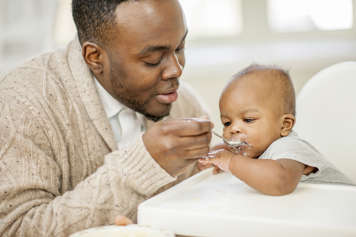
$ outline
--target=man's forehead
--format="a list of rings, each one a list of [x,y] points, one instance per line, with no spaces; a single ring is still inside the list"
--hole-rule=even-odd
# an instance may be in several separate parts
[[[148,44],[159,46],[170,44],[173,39],[180,41],[186,32],[186,27],[182,10],[177,0],[144,0],[142,1],[128,1],[118,5],[116,12],[116,23],[115,27],[118,32],[118,37],[124,40],[132,42],[134,41],[136,46]]]
[[[151,53],[151,52],[160,51],[170,50],[171,49],[171,45],[169,43],[165,44],[161,42],[157,42],[157,44],[148,44],[137,54],[141,55],[145,55]],[[184,41],[188,33],[188,31],[186,31],[186,32],[181,39],[180,42],[181,44]]]

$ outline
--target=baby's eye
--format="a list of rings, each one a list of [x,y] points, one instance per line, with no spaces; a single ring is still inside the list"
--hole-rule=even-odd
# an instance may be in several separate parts
[[[222,124],[226,127],[231,125],[231,122],[225,122]]]
[[[242,120],[246,123],[250,123],[256,120],[257,119],[250,118],[246,118]]]

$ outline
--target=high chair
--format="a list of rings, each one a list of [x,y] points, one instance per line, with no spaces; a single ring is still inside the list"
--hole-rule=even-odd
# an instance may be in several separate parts
[[[295,131],[304,139],[308,141],[316,147],[320,152],[324,154],[329,161],[356,183],[356,87],[356,62],[344,62],[329,67],[321,71],[311,78],[305,85],[297,97],[297,111]]]

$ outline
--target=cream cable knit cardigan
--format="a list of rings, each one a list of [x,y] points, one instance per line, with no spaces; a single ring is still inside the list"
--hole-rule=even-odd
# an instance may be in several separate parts
[[[177,178],[171,177],[154,161],[146,150],[141,138],[131,147],[124,149],[117,148],[109,122],[106,116],[90,72],[81,55],[81,48],[77,39],[68,45],[67,49],[40,56],[0,78],[0,236],[67,236],[72,233],[89,227],[112,224],[115,217],[120,214],[135,219],[138,204],[152,195],[169,187],[192,175],[194,167],[190,167],[186,172]],[[181,84],[178,101],[174,103],[170,117],[198,117],[206,115],[206,111],[187,85]],[[147,128],[151,126],[152,122],[146,121]]]

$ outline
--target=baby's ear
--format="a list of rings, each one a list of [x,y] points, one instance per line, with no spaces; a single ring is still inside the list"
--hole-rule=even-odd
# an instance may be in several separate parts
[[[280,134],[282,137],[287,136],[288,136],[290,132],[291,132],[293,127],[295,123],[295,116],[292,114],[284,114],[281,119],[281,130]]]

